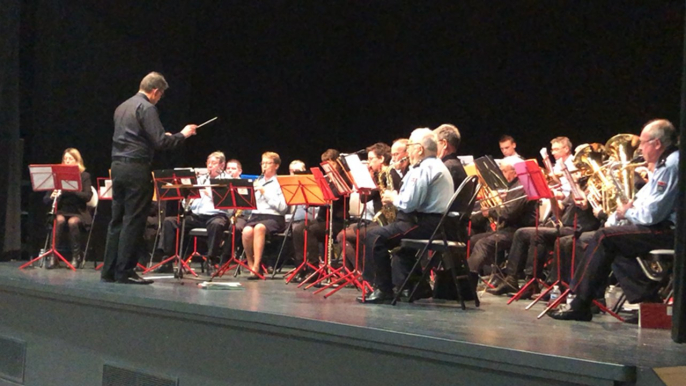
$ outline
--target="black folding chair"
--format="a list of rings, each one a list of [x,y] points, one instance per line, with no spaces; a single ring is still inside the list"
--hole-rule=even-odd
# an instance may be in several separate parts
[[[429,251],[434,252],[428,262],[423,268],[421,283],[426,280],[432,268],[437,265],[437,261],[441,256],[445,256],[444,263],[451,273],[457,292],[457,297],[463,310],[466,308],[458,280],[469,279],[469,274],[459,276],[457,270],[458,261],[451,261],[450,257],[455,257],[465,263],[467,234],[466,228],[480,187],[477,176],[470,176],[462,182],[451,198],[440,220],[429,239],[401,239],[401,248],[408,248],[418,250],[417,260],[411,272],[415,272],[421,263],[422,257]],[[395,305],[404,289],[409,285],[411,276],[409,274],[391,303]],[[415,286],[411,293],[408,301],[412,303],[416,291],[419,286]],[[479,307],[479,299],[474,292],[475,305]],[[449,251],[455,253],[436,253]]]

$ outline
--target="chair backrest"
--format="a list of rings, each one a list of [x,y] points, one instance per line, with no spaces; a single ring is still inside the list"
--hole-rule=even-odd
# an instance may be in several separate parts
[[[96,189],[92,186],[91,187],[92,195],[91,199],[86,203],[87,207],[92,208],[93,208],[97,207],[98,203],[98,197]]]
[[[470,176],[462,182],[452,196],[439,222],[430,239],[433,240],[437,237],[438,232],[444,232],[440,237],[446,236],[447,239],[454,240],[462,240],[466,234],[466,225],[463,227],[461,225],[466,223],[470,216],[478,190],[478,178],[475,176]],[[460,228],[464,228],[464,232],[460,231]]]

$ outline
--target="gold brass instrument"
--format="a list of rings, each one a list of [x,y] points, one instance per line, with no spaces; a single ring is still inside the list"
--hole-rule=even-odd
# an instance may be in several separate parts
[[[634,197],[634,172],[633,168],[625,168],[635,157],[640,141],[638,135],[628,134],[618,134],[609,139],[605,146],[605,152],[609,160],[612,161],[607,171],[612,183],[611,188],[606,191],[604,205],[608,209],[604,212],[609,214],[615,210],[618,204],[625,204]]]
[[[498,192],[493,190],[488,186],[476,167],[474,163],[464,166],[465,171],[468,176],[477,176],[481,187],[480,191],[477,198],[479,202],[482,211],[487,211],[492,208],[501,206],[503,203],[501,198]],[[489,220],[492,224],[495,220],[494,219],[489,217]]]
[[[377,223],[381,226],[387,225],[395,221],[397,214],[397,208],[391,204],[383,204],[382,208],[373,216],[373,221]],[[381,196],[383,196],[386,190],[394,190],[392,175],[391,176],[392,165],[384,166],[377,176],[377,182]]]
[[[599,143],[591,143],[579,146],[575,155],[573,161],[579,172],[581,177],[588,177],[587,186],[588,193],[586,197],[590,205],[596,210],[603,209],[603,192],[611,185],[604,173],[603,164],[603,160],[605,156],[605,146]]]

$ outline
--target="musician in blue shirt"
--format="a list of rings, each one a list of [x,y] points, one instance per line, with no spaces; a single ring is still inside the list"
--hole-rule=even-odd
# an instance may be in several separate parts
[[[358,297],[357,302],[378,304],[390,302],[394,298],[390,250],[400,245],[401,238],[426,238],[430,237],[447,206],[454,191],[453,181],[449,171],[441,160],[437,158],[437,142],[435,134],[428,128],[414,130],[407,145],[410,163],[413,165],[405,177],[400,192],[386,191],[382,198],[382,203],[395,205],[398,209],[396,221],[388,225],[369,230],[366,237],[365,263],[363,279],[374,283],[374,292],[365,298]],[[415,251],[401,249],[397,254],[395,261],[404,268],[394,271],[408,275],[415,261]],[[430,287],[426,283],[420,295],[430,291]],[[396,279],[397,282],[403,281],[405,277]]]
[[[653,167],[653,173],[648,182],[636,195],[634,200],[619,206],[608,222],[613,223],[617,220],[627,220],[630,224],[607,227],[598,231],[589,244],[583,258],[579,263],[571,289],[576,295],[569,310],[555,312],[549,315],[555,319],[589,321],[593,318],[590,308],[592,300],[603,295],[607,278],[613,269],[627,299],[631,303],[660,301],[657,291],[659,283],[651,281],[641,272],[635,257],[647,254],[653,249],[674,248],[674,230],[676,219],[676,208],[679,153],[677,149],[677,134],[675,128],[669,121],[661,119],[649,122],[643,129],[640,136],[640,149],[647,164]]]

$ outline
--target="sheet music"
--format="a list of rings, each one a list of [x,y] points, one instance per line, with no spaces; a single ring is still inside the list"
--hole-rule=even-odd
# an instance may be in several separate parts
[[[369,172],[367,167],[363,164],[357,154],[351,154],[344,157],[349,168],[351,174],[358,189],[363,190],[373,190],[377,188],[377,187]]]
[[[52,190],[56,189],[51,167],[34,167],[30,166],[30,172],[33,189],[37,191],[40,190]]]

